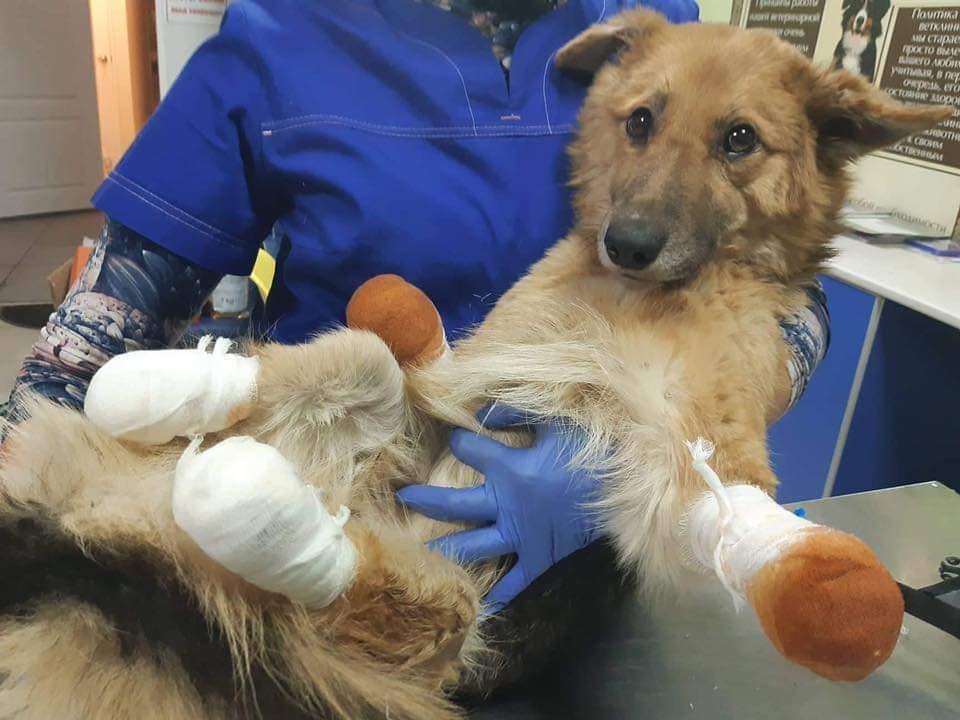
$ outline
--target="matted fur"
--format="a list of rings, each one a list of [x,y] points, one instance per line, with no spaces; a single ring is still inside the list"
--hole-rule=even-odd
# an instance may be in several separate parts
[[[451,456],[444,441],[450,424],[479,429],[475,412],[490,401],[508,403],[543,417],[560,417],[584,430],[588,441],[575,462],[600,471],[604,490],[597,506],[624,568],[650,588],[682,587],[685,572],[678,541],[681,513],[702,488],[682,443],[701,434],[717,444],[713,465],[726,482],[748,482],[774,492],[764,435],[789,394],[779,322],[805,303],[802,289],[821,265],[847,185],[846,161],[945,117],[944,111],[904,108],[850,74],[818,71],[790,47],[768,34],[711,26],[669,26],[654,13],[633,11],[581,36],[560,53],[559,62],[598,72],[581,115],[581,131],[571,150],[577,226],[502,299],[481,327],[438,363],[403,373],[382,341],[367,332],[338,330],[299,347],[250,347],[262,361],[252,416],[222,435],[247,434],[278,447],[307,481],[322,488],[330,508],[346,503],[354,513],[346,528],[359,550],[358,576],[350,590],[328,608],[313,611],[245,583],[208,559],[172,521],[172,472],[184,443],[144,449],[114,441],[78,415],[38,402],[4,445],[0,481],[0,573],[15,568],[37,588],[27,598],[8,587],[0,613],[0,716],[34,720],[103,720],[132,717],[216,719],[283,711],[285,716],[427,720],[458,716],[446,693],[498,659],[484,648],[478,601],[501,571],[496,567],[458,568],[422,545],[451,527],[402,512],[392,497],[407,482],[467,487],[481,479]],[[665,264],[637,274],[614,273],[598,257],[601,228],[614,212],[654,217],[670,234]],[[755,122],[764,146],[734,163],[717,155],[717,133],[736,118]],[[657,102],[658,134],[642,147],[628,140],[622,123],[637,106]],[[105,571],[135,606],[132,613],[97,580]],[[193,668],[190,650],[223,660]],[[499,433],[508,442],[526,443],[523,433]],[[173,624],[151,629],[149,613]]]

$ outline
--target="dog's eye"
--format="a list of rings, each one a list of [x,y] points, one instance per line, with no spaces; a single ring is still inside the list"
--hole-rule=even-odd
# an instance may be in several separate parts
[[[625,124],[625,129],[627,134],[631,139],[639,141],[646,141],[651,133],[653,126],[653,116],[651,111],[647,108],[639,108],[630,115]]]
[[[723,150],[728,156],[735,157],[739,157],[747,154],[751,152],[757,147],[758,139],[755,129],[751,126],[746,124],[740,124],[731,128],[727,133],[723,143]]]

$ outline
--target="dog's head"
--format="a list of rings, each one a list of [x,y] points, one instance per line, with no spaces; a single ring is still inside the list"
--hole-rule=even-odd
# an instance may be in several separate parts
[[[595,75],[581,114],[579,135],[571,148],[578,232],[596,246],[598,263],[613,272],[658,283],[688,280],[713,257],[728,257],[755,265],[781,279],[794,279],[814,273],[828,254],[826,246],[847,188],[847,165],[852,159],[936,124],[950,115],[949,108],[908,106],[898,103],[854,74],[815,68],[802,54],[770,33],[713,25],[672,25],[651,11],[632,11],[589,29],[558,51],[557,62],[561,67]]]
[[[890,8],[890,0],[844,0],[843,6],[843,27],[845,31],[872,38],[877,38],[882,32],[882,20]]]

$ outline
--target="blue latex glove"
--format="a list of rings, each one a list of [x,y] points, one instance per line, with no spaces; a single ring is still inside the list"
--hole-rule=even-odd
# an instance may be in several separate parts
[[[490,438],[460,429],[451,432],[450,447],[456,458],[485,475],[485,484],[473,488],[461,489],[418,485],[401,489],[397,494],[404,505],[433,519],[474,523],[484,526],[437,538],[430,545],[445,556],[460,563],[470,563],[515,553],[518,562],[491,590],[485,599],[485,612],[497,613],[536,578],[561,559],[591,543],[597,536],[597,516],[586,506],[594,497],[597,480],[587,471],[570,471],[566,465],[577,449],[577,438],[554,421],[534,424],[535,442],[531,448],[510,448]],[[479,415],[487,427],[500,428],[529,424],[523,413],[504,405]]]

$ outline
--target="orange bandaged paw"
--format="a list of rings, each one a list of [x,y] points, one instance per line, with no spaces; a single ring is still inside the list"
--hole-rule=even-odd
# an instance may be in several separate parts
[[[374,277],[362,284],[355,292],[347,306],[346,315],[347,325],[352,328],[372,331],[387,344],[401,365],[421,365],[439,358],[448,348],[441,319],[435,306],[423,292],[398,276],[386,274]]]

